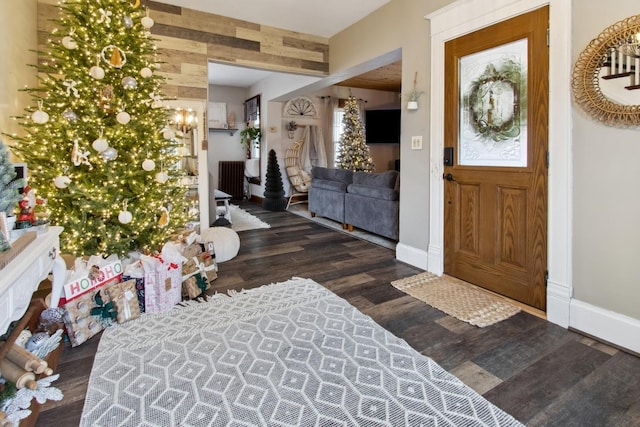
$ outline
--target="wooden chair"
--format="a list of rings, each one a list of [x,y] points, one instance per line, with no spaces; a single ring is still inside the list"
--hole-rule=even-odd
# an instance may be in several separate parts
[[[300,157],[304,143],[304,141],[300,140],[291,144],[285,151],[285,164],[286,170],[291,186],[290,194],[287,205],[287,209],[291,204],[306,203],[307,199],[292,203],[292,198],[306,196],[307,197],[311,181],[311,175],[302,169]]]

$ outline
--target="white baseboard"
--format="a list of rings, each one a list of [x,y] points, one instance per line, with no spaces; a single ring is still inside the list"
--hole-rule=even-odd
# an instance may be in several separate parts
[[[572,290],[571,288],[550,278],[547,283],[547,320],[564,328],[569,327],[570,317],[570,309]]]
[[[640,353],[640,320],[616,313],[578,300],[572,299],[570,305],[570,327],[587,334],[632,351],[636,353]]]
[[[398,243],[396,247],[396,259],[416,267],[426,270],[428,269],[428,256],[427,252],[407,245],[402,243]]]

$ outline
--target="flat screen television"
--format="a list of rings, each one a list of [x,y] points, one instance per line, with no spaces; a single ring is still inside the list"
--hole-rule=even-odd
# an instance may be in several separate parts
[[[400,144],[401,114],[401,109],[373,109],[371,110],[365,110],[365,136],[367,144]]]

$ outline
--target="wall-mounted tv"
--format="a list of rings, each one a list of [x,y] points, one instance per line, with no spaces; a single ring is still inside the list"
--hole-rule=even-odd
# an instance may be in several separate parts
[[[367,144],[400,144],[401,114],[401,109],[373,109],[371,110],[365,110],[365,136]]]

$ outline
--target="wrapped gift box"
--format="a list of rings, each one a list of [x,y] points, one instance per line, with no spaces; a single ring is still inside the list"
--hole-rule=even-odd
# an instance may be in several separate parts
[[[123,275],[122,280],[123,282],[133,280],[135,284],[135,290],[137,298],[138,305],[140,313],[145,313],[145,294],[144,277],[134,277]]]
[[[185,281],[192,276],[198,273],[205,278],[208,284],[217,278],[217,265],[213,256],[209,252],[204,252],[187,260],[182,266],[183,281]],[[211,286],[207,286],[208,289]]]
[[[122,263],[118,260],[109,263],[110,259],[99,261],[105,263],[101,265],[96,264],[90,259],[86,269],[76,268],[76,272],[68,282],[64,284],[64,292],[65,296],[64,301],[69,302],[82,295],[102,286],[110,281],[115,279],[119,281],[122,277],[123,269]]]
[[[144,287],[145,309],[145,313],[157,313],[169,310],[181,301],[182,273],[182,265],[173,263],[164,263],[162,259],[146,256],[142,256],[141,260],[143,264],[144,272]]]
[[[63,319],[71,345],[74,347],[83,343],[103,330],[103,324],[99,315],[91,315],[92,309],[97,307],[94,298],[95,294],[101,290],[96,290],[87,292],[64,305],[64,310]]]
[[[126,281],[110,285],[105,290],[111,302],[115,307],[117,315],[117,322],[122,323],[140,317],[140,312],[136,290],[136,279]]]
[[[198,272],[189,276],[187,279],[182,282],[182,293],[183,297],[190,299],[194,299],[198,297],[208,288],[209,284],[206,278],[204,277]]]

